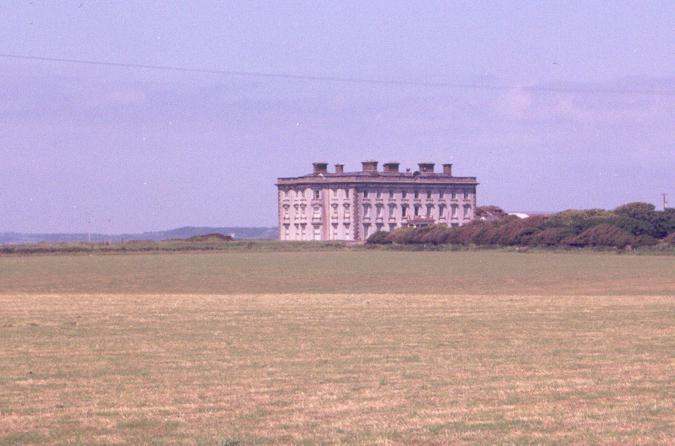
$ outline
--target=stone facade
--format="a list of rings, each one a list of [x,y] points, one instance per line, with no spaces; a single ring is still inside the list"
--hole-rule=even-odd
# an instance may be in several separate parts
[[[379,230],[390,231],[401,226],[417,226],[435,223],[444,223],[450,226],[458,226],[473,220],[476,204],[476,188],[478,184],[475,177],[456,177],[452,175],[452,164],[443,164],[443,172],[435,172],[434,163],[419,163],[419,170],[400,172],[398,163],[385,163],[381,172],[376,161],[364,161],[360,172],[345,172],[343,164],[336,164],[334,172],[329,173],[327,163],[314,163],[313,173],[299,177],[279,178],[277,182],[278,191],[279,231],[279,240],[335,240],[364,241],[373,233]]]

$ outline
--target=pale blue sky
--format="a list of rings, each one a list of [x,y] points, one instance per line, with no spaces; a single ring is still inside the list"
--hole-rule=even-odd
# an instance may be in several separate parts
[[[675,2],[391,2],[150,2],[2,2],[0,6],[0,53],[158,65],[327,76],[507,86],[512,88],[488,89],[355,84],[242,77],[0,59],[0,231],[85,231],[120,232],[162,229],[185,225],[276,225],[275,177],[307,174],[313,161],[343,162],[355,170],[362,159],[399,160],[408,168],[423,160],[455,162],[455,174],[479,176],[479,204],[496,204],[511,210],[559,210],[572,207],[613,207],[623,202],[640,200],[657,203],[663,191],[675,202]],[[231,197],[230,190],[241,192],[243,198]]]

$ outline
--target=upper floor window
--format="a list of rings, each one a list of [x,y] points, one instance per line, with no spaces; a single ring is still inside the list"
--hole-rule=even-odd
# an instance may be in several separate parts
[[[392,199],[394,197],[394,193],[393,190],[389,190],[388,193],[390,199]]]
[[[376,198],[379,198],[377,199],[381,198],[381,191],[379,190],[377,190],[376,194]]]
[[[314,198],[316,199],[320,199],[320,190],[316,189],[314,191]]]
[[[464,198],[466,201],[469,197],[469,191],[465,189],[463,193],[464,194]]]
[[[432,193],[431,191],[427,191],[427,198],[430,199],[432,198]]]
[[[407,191],[403,190],[405,191],[402,191],[402,198],[405,199],[407,198]]]
[[[419,191],[416,190],[414,193],[414,198],[417,198],[415,199],[419,198]]]
[[[439,192],[439,198],[442,199],[444,198],[444,191],[441,189]]]
[[[364,198],[368,198],[368,190],[364,190],[363,192],[363,196]]]
[[[350,190],[349,189],[345,189],[345,197],[348,198],[349,198],[350,194]]]
[[[414,208],[414,213],[415,217],[418,217],[419,215],[420,207],[419,205],[415,205]]]
[[[453,200],[457,198],[456,190],[455,192],[454,189],[451,193],[451,197]]]

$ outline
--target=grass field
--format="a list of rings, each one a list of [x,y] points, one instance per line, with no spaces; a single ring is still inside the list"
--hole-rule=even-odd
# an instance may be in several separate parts
[[[244,253],[0,257],[0,444],[269,444],[552,443],[669,444],[675,434],[675,257],[588,254],[356,251],[352,252]]]

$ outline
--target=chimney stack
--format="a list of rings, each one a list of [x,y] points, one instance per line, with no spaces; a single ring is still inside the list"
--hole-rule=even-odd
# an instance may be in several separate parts
[[[326,174],[328,169],[328,164],[324,162],[316,162],[314,163],[313,164],[313,172],[315,175],[322,174]]]
[[[365,172],[377,172],[378,162],[379,161],[374,161],[370,160],[372,161],[363,161],[362,164],[362,171]]]
[[[452,176],[452,168],[453,164],[449,163],[445,163],[447,164],[443,164],[443,174],[447,176]]]
[[[383,164],[385,174],[386,173],[398,173],[399,171],[399,163],[397,162],[389,162]]]
[[[418,163],[420,173],[433,173],[435,164],[433,163],[426,162],[424,163]]]
[[[344,164],[335,164],[335,173],[340,174],[344,173]]]

